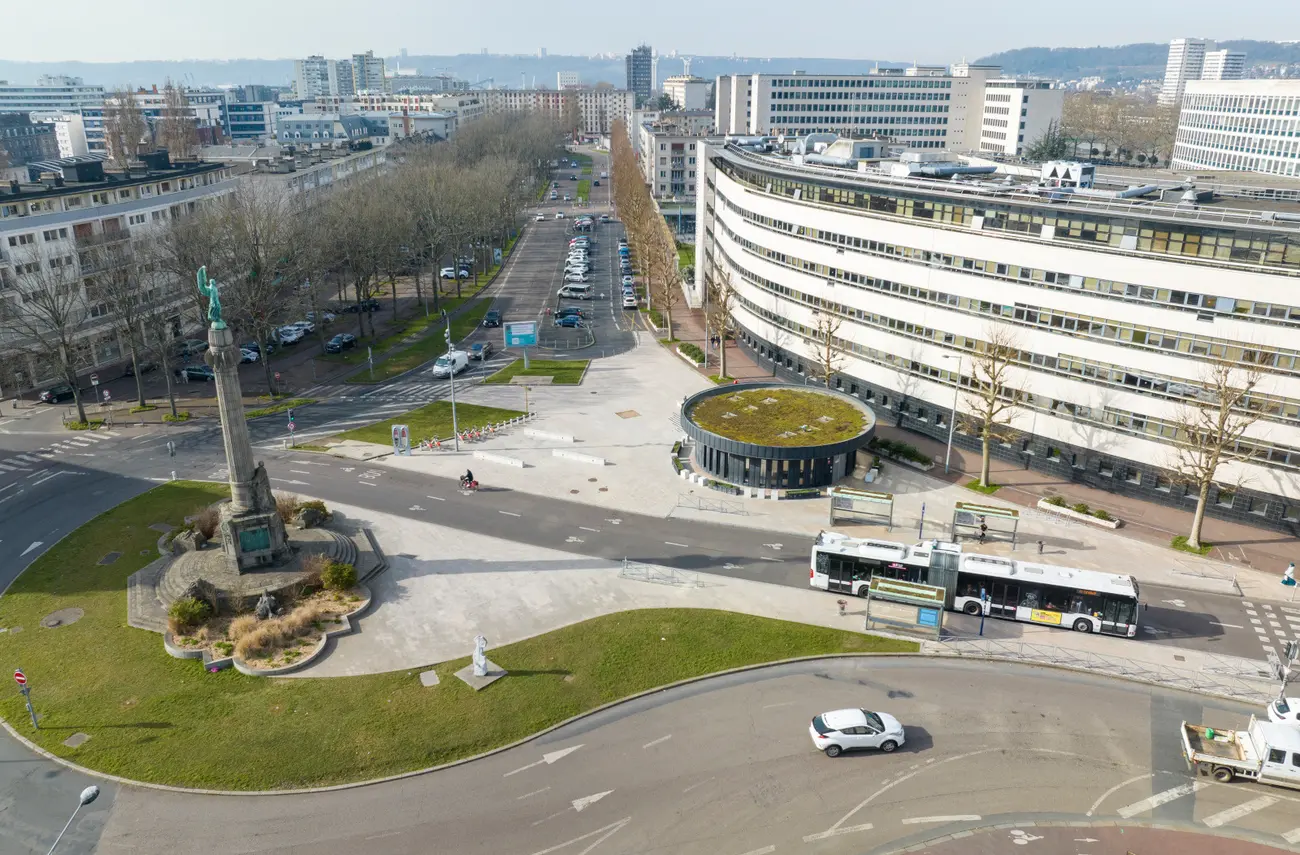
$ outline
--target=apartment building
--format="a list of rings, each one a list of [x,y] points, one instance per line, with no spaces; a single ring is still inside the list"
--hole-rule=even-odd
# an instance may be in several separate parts
[[[455,113],[438,113],[434,112],[416,113],[387,113],[388,139],[394,143],[413,137],[422,137],[427,139],[442,140],[453,138],[457,129],[459,119]]]
[[[222,119],[231,141],[264,141],[276,138],[276,115],[278,104],[272,100],[259,102],[237,102],[225,104]]]
[[[355,93],[353,62],[345,60],[331,60],[319,55],[295,60],[294,91],[297,98],[304,100],[310,100],[323,96],[347,96]]]
[[[57,145],[57,158],[69,158],[87,154],[89,152],[84,120],[81,112],[45,111],[33,111],[30,115],[32,120],[48,124],[53,128]]]
[[[650,99],[654,84],[653,78],[654,70],[654,60],[652,48],[648,45],[642,44],[630,52],[626,57],[625,62],[626,70],[625,89],[632,92],[638,101],[643,102]]]
[[[580,82],[579,73],[572,71],[559,71],[557,74],[557,90],[562,90],[580,87]]]
[[[52,124],[32,120],[28,115],[17,113],[0,114],[0,164],[12,167],[22,166],[34,161],[55,159],[59,157],[59,142]]]
[[[1158,103],[1168,106],[1178,104],[1182,98],[1185,86],[1189,81],[1200,80],[1204,67],[1206,53],[1213,49],[1214,43],[1206,39],[1181,38],[1171,40],[1167,60],[1166,71],[1158,98]]]
[[[576,103],[580,119],[580,132],[590,134],[609,134],[616,120],[626,119],[631,115],[635,102],[634,92],[603,88],[581,88],[562,91],[497,89],[483,92],[482,97],[490,114],[499,114],[517,112],[536,112],[550,115],[557,121],[562,121],[569,103]]]
[[[702,110],[706,108],[708,94],[709,82],[702,78],[691,75],[676,75],[666,78],[663,82],[662,87],[664,94],[670,97],[679,110]]]
[[[870,403],[881,419],[943,441],[974,380],[973,364],[994,335],[1011,335],[1017,354],[1006,379],[1014,404],[1008,435],[992,448],[995,455],[1093,487],[1191,509],[1197,496],[1174,473],[1175,450],[1190,439],[1177,428],[1181,411],[1201,396],[1207,359],[1219,359],[1264,371],[1242,411],[1260,414],[1235,449],[1249,458],[1223,465],[1208,513],[1300,535],[1300,302],[1290,298],[1300,261],[1300,182],[1280,178],[1242,193],[1226,187],[1193,206],[1182,203],[1185,175],[1144,169],[1143,198],[1132,198],[1132,178],[1095,175],[1080,164],[1044,164],[1040,183],[1004,173],[978,180],[946,179],[891,168],[818,166],[706,142],[698,152],[697,265],[705,274],[731,275],[736,337],[754,357],[796,383],[815,375],[823,342],[817,331],[825,315],[841,323],[831,342],[840,359],[831,385]],[[957,419],[956,444],[978,449],[980,440]],[[1053,174],[1073,173],[1088,195],[1071,193]]]
[[[1224,50],[1206,51],[1200,80],[1238,80],[1242,78],[1244,73],[1246,56],[1244,52]]]
[[[87,370],[110,367],[127,359],[127,350],[114,326],[108,305],[96,295],[92,277],[103,270],[104,258],[94,251],[102,245],[144,240],[169,220],[236,189],[230,166],[217,162],[172,164],[164,153],[145,156],[143,165],[128,174],[105,172],[103,161],[91,156],[30,164],[28,182],[15,182],[0,189],[0,295],[6,313],[23,313],[24,293],[53,284],[78,289],[88,314],[80,338],[87,347]],[[3,377],[3,382],[23,388],[37,387],[58,379],[53,365],[34,356],[12,325],[0,326],[0,356],[8,371],[23,375]],[[192,302],[187,297],[174,306],[173,332],[180,336],[194,319],[185,315]],[[152,304],[156,298],[146,289],[141,299]]]
[[[644,179],[655,199],[694,199],[697,191],[697,150],[700,140],[699,136],[684,134],[672,127],[647,122],[637,128],[639,139],[638,147],[641,152],[640,164]]]
[[[412,115],[423,113],[447,113],[456,115],[458,126],[478,119],[488,112],[483,93],[471,92],[452,92],[440,94],[419,92],[401,93],[361,93],[347,97],[320,97],[308,106],[313,111],[347,114],[359,112],[372,113],[401,113],[405,111]]]
[[[1053,121],[1059,122],[1064,102],[1065,90],[1048,81],[1004,79],[991,79],[985,84],[983,113],[979,144],[979,152],[1015,156],[1023,154],[1025,148],[1045,133]]]
[[[353,92],[368,92],[385,93],[389,91],[389,83],[385,75],[385,63],[382,57],[375,57],[372,51],[367,51],[363,54],[356,54],[352,56],[351,66],[353,77]]]
[[[282,145],[331,146],[336,143],[358,143],[370,140],[370,133],[362,116],[356,113],[345,114],[320,112],[291,115],[278,122],[275,127],[275,138]]]
[[[0,81],[0,113],[29,113],[33,111],[44,111],[62,113],[75,111],[85,107],[102,105],[106,93],[102,86],[87,86],[82,78],[52,75],[42,75],[35,86],[12,85],[5,81]]]
[[[1300,176],[1300,79],[1251,79],[1240,80],[1188,82],[1183,96],[1171,162],[1174,169],[1246,171],[1278,176]]]
[[[719,76],[716,81],[715,128],[719,134],[738,136],[801,136],[811,133],[828,133],[857,138],[888,138],[908,148],[960,151],[979,151],[984,133],[987,88],[995,79],[1002,88],[1022,82],[1003,78],[999,67],[962,63],[952,67],[918,66],[902,69],[878,69],[863,75],[760,74]],[[1061,99],[1042,98],[1043,112],[1025,119],[1036,125],[1059,119]],[[1025,81],[1024,89],[1041,85]]]

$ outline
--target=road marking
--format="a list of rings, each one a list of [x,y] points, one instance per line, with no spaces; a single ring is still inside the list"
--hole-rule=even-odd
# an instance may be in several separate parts
[[[1116,814],[1125,819],[1129,819],[1138,814],[1152,810],[1157,807],[1187,795],[1193,794],[1209,785],[1205,782],[1197,781],[1167,790],[1119,809]]]
[[[613,790],[598,793],[577,799],[573,800],[571,803],[575,812],[580,812],[591,805],[599,801],[613,792]]]
[[[307,465],[330,466],[333,464],[323,462],[302,460],[294,460],[290,462],[296,465]]]
[[[421,505],[415,504],[417,505],[413,505],[408,509],[411,511],[423,511],[425,510]]]
[[[857,832],[872,830],[874,826],[870,823],[848,827],[836,828],[826,831],[805,836],[801,839],[806,843]]]
[[[517,513],[501,510],[499,510],[498,513],[514,517],[520,517],[521,515]]]
[[[601,834],[596,840],[584,849],[577,853],[577,855],[588,855],[598,846],[622,828],[631,821],[631,817],[627,817],[596,830],[543,850],[533,853],[533,855],[549,855],[573,844],[578,843]]]
[[[792,701],[766,705],[761,708],[764,709],[768,709],[782,707],[786,706],[793,705],[798,702]]]
[[[962,822],[965,821],[978,821],[983,818],[979,815],[950,815],[948,816],[937,816],[905,818],[901,821],[904,825],[931,823]]]
[[[1216,828],[1268,807],[1278,802],[1277,798],[1269,796],[1261,796],[1222,811],[1204,819],[1203,822],[1207,827]]]
[[[29,480],[30,479],[40,476],[44,473],[49,471],[49,467],[43,469],[37,470],[31,473],[27,476]]]
[[[542,788],[520,796],[514,800],[522,800],[530,797],[547,791],[551,789],[548,785],[547,787]]]
[[[599,529],[583,526],[579,526],[580,529],[586,531],[599,533]]]
[[[778,543],[766,543],[762,546],[775,550],[781,550],[784,544]]]
[[[766,560],[772,562],[784,563],[785,559],[768,557],[766,556],[759,556],[760,560]]]
[[[301,470],[288,470],[292,473],[299,474],[306,474],[310,475],[311,473],[309,471]]]
[[[1187,603],[1182,599],[1170,599],[1161,601],[1165,604],[1168,604],[1178,608],[1185,608]]]
[[[1245,628],[1240,625],[1229,624],[1212,621],[1211,620],[1210,625],[1218,626],[1225,628]]]
[[[665,541],[664,544],[684,548],[689,548],[689,544],[680,543],[676,542]]]
[[[368,841],[386,838],[402,834],[402,831],[392,831],[386,833],[365,837],[364,840]]]
[[[543,754],[541,759],[525,766],[504,774],[503,777],[508,777],[539,765],[545,764],[549,765],[584,746],[580,744],[578,745],[556,751]]]
[[[426,499],[427,498],[438,501],[445,501],[445,498],[430,496],[426,496]]]
[[[358,483],[373,487],[376,486],[372,481],[366,480],[359,480]],[[275,478],[271,480],[276,480]]]
[[[773,844],[768,846],[745,853],[742,855],[768,855],[773,852],[774,852],[776,847]]]
[[[64,471],[56,471],[34,482],[31,486],[37,486],[60,475],[69,474],[66,470]]]
[[[1290,844],[1294,844],[1300,841],[1300,828],[1297,828],[1283,834],[1282,836],[1285,841]]]
[[[0,488],[0,492],[17,487],[17,483],[10,483]]]
[[[27,454],[20,454],[16,456],[20,459],[31,462],[39,463],[43,463],[45,461],[42,458],[35,456]]]
[[[20,557],[24,556],[43,545],[43,542],[39,541],[34,541],[28,548],[22,552]]]
[[[643,745],[643,749],[647,749],[654,746],[670,740],[673,736],[670,734],[654,740]]]
[[[1085,815],[1092,816],[1099,806],[1114,793],[1126,786],[1141,780],[1150,779],[1154,777],[1154,773],[1148,773],[1133,777],[1118,784],[1112,787],[1105,792],[1094,802],[1089,810]]]

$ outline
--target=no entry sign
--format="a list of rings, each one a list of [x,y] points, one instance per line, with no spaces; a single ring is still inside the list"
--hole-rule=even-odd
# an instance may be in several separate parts
[[[20,670],[15,670],[14,674],[14,678],[17,684],[21,686],[26,685],[27,679],[24,673]]]

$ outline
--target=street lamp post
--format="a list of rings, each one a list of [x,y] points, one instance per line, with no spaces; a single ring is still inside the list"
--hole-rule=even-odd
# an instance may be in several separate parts
[[[453,425],[454,449],[459,452],[459,435],[456,411],[455,386],[455,362],[450,328],[451,322],[451,317],[448,313],[445,337],[448,346],[449,366],[450,395]]]
[[[99,796],[100,792],[99,787],[91,785],[84,789],[79,796],[79,802],[68,821],[54,842],[49,851],[48,855],[52,855],[60,842],[62,837],[66,832],[75,818],[80,808],[91,803]]]
[[[941,355],[944,360],[956,358],[957,362],[957,369],[954,381],[954,394],[950,417],[950,421],[945,459],[945,475],[949,472],[952,447],[954,436],[955,424],[957,417],[958,396],[960,388],[961,360],[963,356],[959,355],[955,356],[949,355]]]

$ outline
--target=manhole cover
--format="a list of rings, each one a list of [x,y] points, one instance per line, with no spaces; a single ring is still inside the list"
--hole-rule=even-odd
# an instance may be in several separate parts
[[[588,482],[592,482],[593,483],[597,481],[598,479],[594,477],[590,477],[592,478],[588,478]]]
[[[575,494],[579,493],[579,490],[575,489],[573,489],[569,490],[570,494]]]
[[[58,610],[41,619],[40,625],[45,628],[54,628],[68,625],[75,622],[84,616],[84,611],[79,608],[72,607]]]
[[[90,735],[79,732],[68,737],[62,744],[71,748],[76,748],[91,738]]]
[[[624,410],[624,411],[615,412],[617,416],[624,419],[627,419],[639,417],[639,412],[634,410]]]
[[[108,565],[113,563],[122,556],[122,552],[111,552],[102,557],[97,563],[100,565]]]

